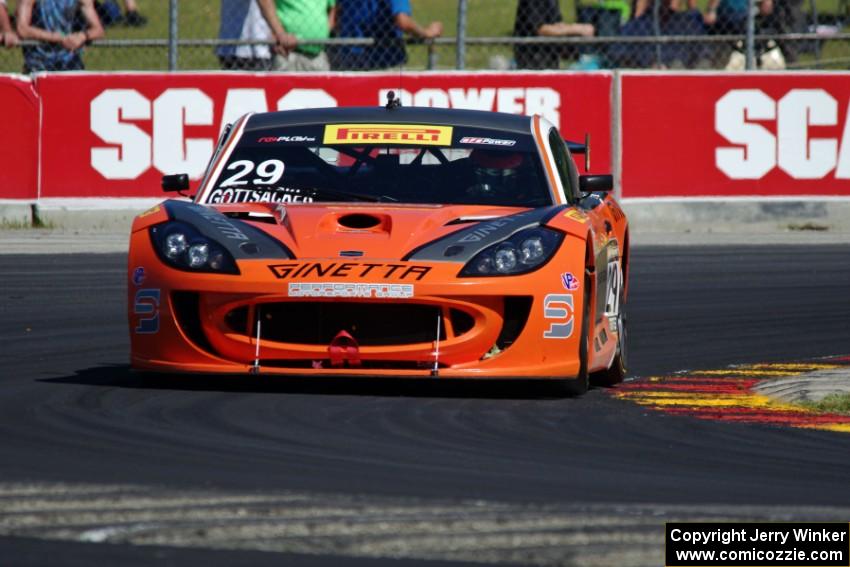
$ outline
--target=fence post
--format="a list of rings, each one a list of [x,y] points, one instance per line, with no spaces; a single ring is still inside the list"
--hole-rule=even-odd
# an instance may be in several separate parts
[[[456,43],[456,68],[459,70],[465,70],[466,29],[467,25],[467,0],[459,0],[458,5]]]
[[[177,70],[178,66],[178,0],[170,0],[169,13],[169,32],[168,55],[168,61],[169,71],[173,71]]]
[[[660,20],[660,0],[654,0],[653,7],[653,32],[655,37],[657,38],[661,36]],[[660,42],[656,42],[655,45],[656,67],[662,68],[662,46]]]
[[[755,19],[756,9],[755,0],[748,0],[748,13],[746,25],[746,51],[745,67],[747,71],[755,69],[754,39],[755,29]]]

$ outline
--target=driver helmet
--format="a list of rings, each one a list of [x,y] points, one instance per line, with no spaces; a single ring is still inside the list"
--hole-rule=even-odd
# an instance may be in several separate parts
[[[519,169],[523,162],[523,153],[516,152],[475,148],[470,154],[470,159],[472,163],[475,177],[474,189],[481,195],[506,195],[516,193]]]

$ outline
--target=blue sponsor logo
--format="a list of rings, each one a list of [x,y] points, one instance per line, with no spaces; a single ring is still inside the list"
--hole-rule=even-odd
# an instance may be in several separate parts
[[[579,289],[579,280],[572,273],[568,272],[562,274],[561,277],[562,283],[565,289],[569,291],[575,291]]]
[[[145,281],[146,277],[146,270],[142,267],[136,267],[133,272],[132,277],[132,281],[134,285],[139,286]]]

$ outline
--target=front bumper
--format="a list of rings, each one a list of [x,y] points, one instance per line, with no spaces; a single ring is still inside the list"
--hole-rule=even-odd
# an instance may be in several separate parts
[[[128,288],[132,367],[139,369],[172,372],[238,374],[256,372],[287,375],[431,377],[436,364],[438,376],[456,378],[571,378],[577,374],[582,293],[564,290],[561,273],[583,274],[583,254],[572,258],[563,252],[536,272],[519,276],[482,278],[458,278],[459,264],[431,263],[425,275],[403,262],[381,265],[402,266],[383,278],[387,271],[329,270],[304,276],[295,270],[275,270],[273,261],[254,260],[240,262],[240,276],[188,273],[162,265],[146,239],[136,239],[131,247]],[[333,290],[341,282],[403,286],[402,292],[381,298],[383,287],[366,297],[292,297],[293,288],[303,294],[303,283],[317,284],[312,290]],[[330,345],[339,331],[347,331],[357,343],[355,356],[345,356],[342,364],[335,364]],[[554,318],[544,305],[544,296],[572,296],[572,310]],[[552,323],[565,325],[568,318],[572,325],[571,335],[549,338]],[[147,275],[142,283],[132,277],[141,266]],[[320,261],[325,266],[344,263],[339,258]],[[437,339],[438,316],[440,320],[439,345]]]

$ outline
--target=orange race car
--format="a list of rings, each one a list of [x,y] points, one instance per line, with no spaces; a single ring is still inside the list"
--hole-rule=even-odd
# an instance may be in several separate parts
[[[399,107],[391,102],[387,107],[315,109],[247,115],[225,129],[194,199],[170,199],[135,218],[130,242],[128,288],[132,367],[165,372],[477,378],[534,378],[555,380],[566,394],[587,391],[590,373],[602,383],[618,383],[625,373],[625,304],[628,267],[627,218],[610,194],[611,175],[578,175],[571,153],[586,151],[585,145],[564,142],[557,129],[543,118],[475,111]],[[188,190],[187,175],[164,176],[165,190]]]

